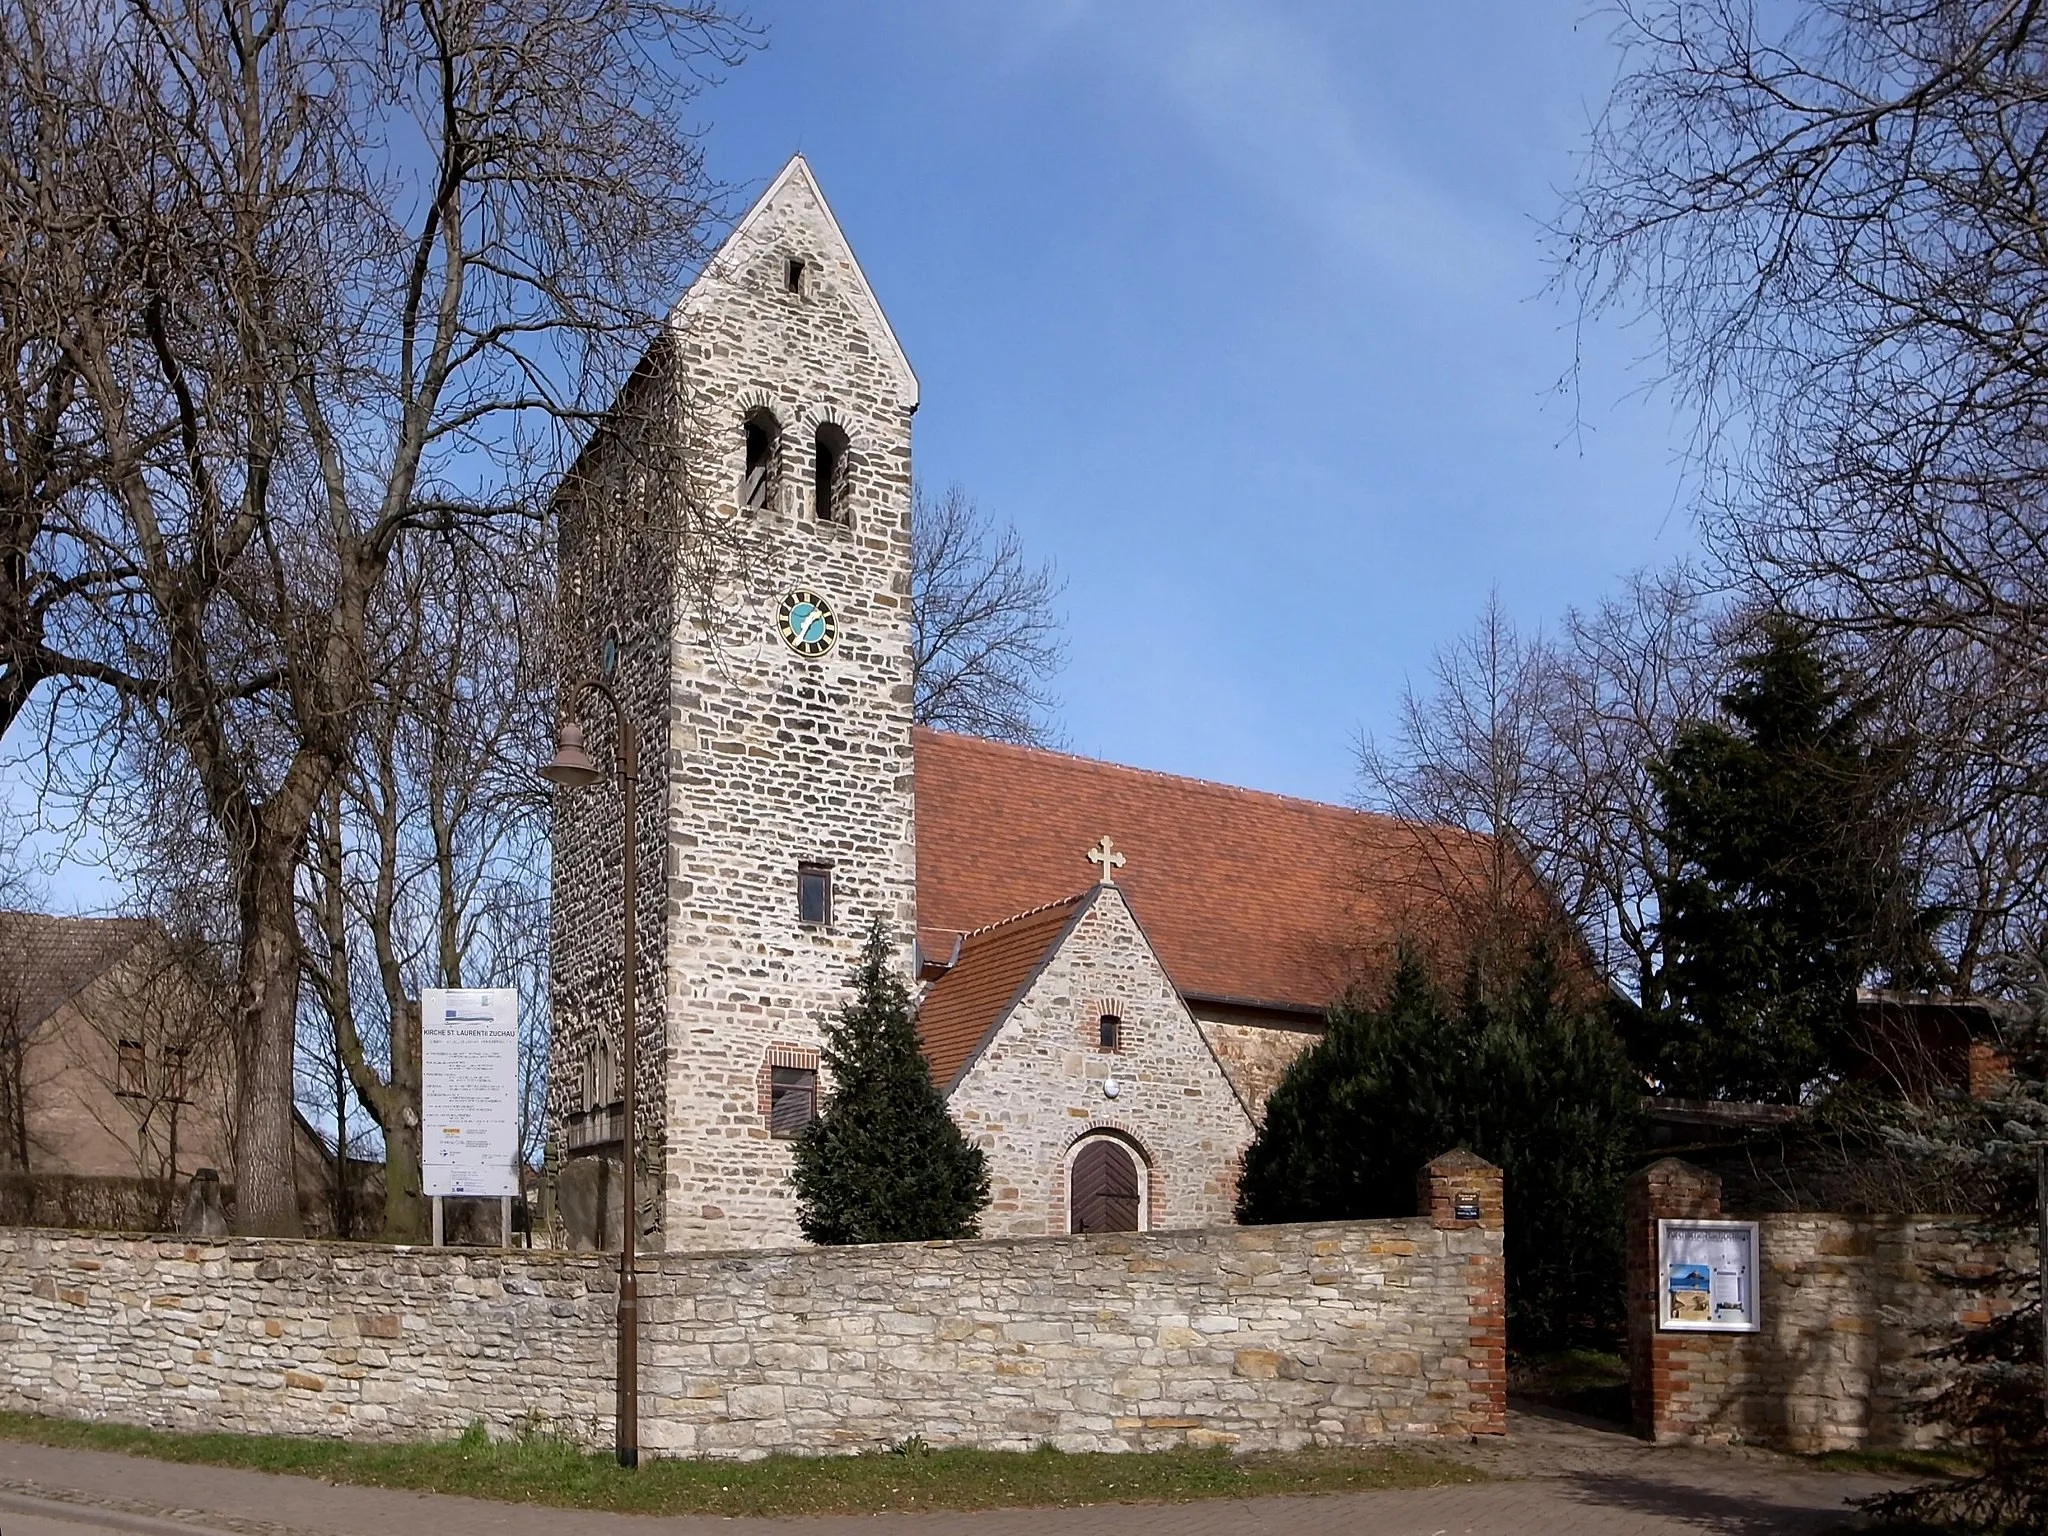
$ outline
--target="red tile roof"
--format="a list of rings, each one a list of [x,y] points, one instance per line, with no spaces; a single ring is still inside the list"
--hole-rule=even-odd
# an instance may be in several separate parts
[[[1115,875],[1176,986],[1189,997],[1319,1012],[1336,998],[1364,958],[1379,959],[1432,887],[1431,862],[1445,853],[1476,859],[1484,840],[1439,830],[1427,840],[1396,818],[922,728],[915,733],[918,928],[926,959],[945,961],[957,936],[1073,895],[1092,884],[1098,872],[1085,853],[1106,834],[1129,860]]]
[[[964,935],[956,963],[930,987],[919,1008],[917,1022],[920,1044],[931,1067],[934,1083],[947,1092],[980,1051],[982,1044],[1087,904],[1085,893]]]

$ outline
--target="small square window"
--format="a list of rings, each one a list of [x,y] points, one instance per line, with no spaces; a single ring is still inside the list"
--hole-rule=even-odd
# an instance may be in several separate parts
[[[770,1092],[770,1127],[772,1136],[795,1137],[816,1118],[817,1073],[814,1068],[771,1067]]]
[[[1104,1051],[1114,1051],[1121,1048],[1122,1041],[1121,1018],[1113,1014],[1102,1014],[1099,1019],[1099,1048]]]
[[[806,264],[802,259],[791,258],[786,261],[785,272],[786,292],[799,295],[803,292],[806,273]]]
[[[115,1093],[122,1096],[142,1096],[146,1093],[143,1045],[140,1041],[124,1039],[117,1042]]]
[[[805,863],[798,866],[798,891],[799,921],[806,924],[829,925],[831,921],[832,901],[832,871],[830,865]]]

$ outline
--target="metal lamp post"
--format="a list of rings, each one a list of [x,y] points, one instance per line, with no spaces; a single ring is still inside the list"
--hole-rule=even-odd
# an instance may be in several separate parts
[[[621,1151],[624,1187],[617,1314],[616,1457],[621,1468],[635,1468],[638,1460],[638,1402],[637,1215],[635,1138],[636,1055],[637,729],[616,692],[602,680],[590,679],[575,692],[573,709],[561,721],[554,758],[538,771],[544,779],[563,788],[585,788],[601,782],[604,776],[588,755],[576,715],[587,696],[597,694],[608,703],[618,728],[617,768],[623,819],[623,938]]]

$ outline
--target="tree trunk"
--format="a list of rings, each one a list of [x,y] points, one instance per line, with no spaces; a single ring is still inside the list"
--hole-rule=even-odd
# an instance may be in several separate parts
[[[386,1177],[383,1236],[387,1242],[413,1242],[424,1238],[428,1210],[421,1192],[421,1163],[419,1009],[407,1003],[395,1008],[391,1047],[391,1095],[396,1111],[385,1119]]]
[[[299,1236],[301,1229],[294,1172],[293,1104],[296,997],[299,967],[289,880],[251,874],[255,897],[245,905],[239,1008],[241,1059],[238,1079],[235,1142],[235,1234],[247,1236]]]
[[[421,1136],[417,1126],[402,1126],[385,1136],[387,1148],[384,1239],[390,1242],[417,1242],[424,1236],[427,1206],[421,1192],[420,1151]]]

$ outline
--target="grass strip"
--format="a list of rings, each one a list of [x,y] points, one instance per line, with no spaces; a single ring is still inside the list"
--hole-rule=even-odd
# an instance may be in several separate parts
[[[1965,1475],[1977,1469],[1978,1460],[1966,1452],[1897,1449],[1893,1450],[1844,1450],[1819,1453],[1809,1458],[1815,1464],[1830,1471],[1929,1478]]]
[[[748,1462],[650,1458],[631,1474],[618,1468],[610,1454],[589,1452],[546,1432],[493,1441],[479,1425],[449,1441],[381,1443],[230,1433],[190,1434],[0,1412],[0,1438],[393,1488],[537,1505],[622,1513],[752,1515],[894,1512],[1150,1502],[1436,1486],[1482,1480],[1484,1474],[1445,1458],[1379,1448],[1232,1455],[1219,1449],[1128,1453],[1001,1452],[927,1448],[915,1438],[890,1451],[827,1457],[779,1455]]]

